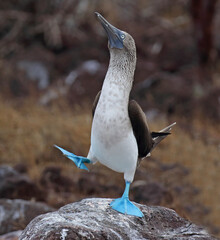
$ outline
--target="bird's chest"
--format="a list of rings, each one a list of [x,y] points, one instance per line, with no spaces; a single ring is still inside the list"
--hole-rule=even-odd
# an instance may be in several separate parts
[[[123,172],[125,168],[130,167],[136,164],[137,156],[137,146],[136,142],[128,115],[128,111],[126,107],[119,107],[115,106],[114,108],[105,108],[100,105],[96,110],[95,115],[93,120],[91,136],[91,144],[94,154],[101,163],[114,170],[114,171]]]
[[[134,137],[133,132],[128,114],[128,103],[130,88],[115,82],[113,82],[106,76],[102,90],[99,101],[96,108],[94,116],[92,125],[91,138],[91,145],[94,153],[99,160],[104,159],[108,162],[109,159],[113,157],[113,155],[118,155],[119,150],[122,152],[129,152],[128,148],[130,147],[135,140],[133,139]]]
[[[126,105],[124,106],[120,105],[118,106],[113,103],[109,102],[104,102],[98,106],[93,120],[92,129],[92,138],[104,145],[106,147],[111,147],[111,146],[116,144],[126,137],[128,134],[131,127],[130,121],[128,115],[128,111]]]

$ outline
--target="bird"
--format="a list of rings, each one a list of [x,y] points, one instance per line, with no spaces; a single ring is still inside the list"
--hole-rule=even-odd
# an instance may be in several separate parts
[[[125,185],[125,189],[121,198],[114,199],[110,204],[111,208],[120,213],[133,216],[140,217],[144,216],[140,209],[133,203],[129,200],[129,193],[130,185],[133,181],[136,169],[142,159],[150,155],[153,149],[165,138],[170,134],[172,128],[176,122],[158,132],[151,132],[149,129],[146,116],[138,103],[134,100],[130,99],[130,93],[133,84],[136,65],[136,46],[133,38],[130,34],[115,27],[111,24],[99,13],[95,12],[98,21],[100,22],[106,33],[108,38],[108,47],[110,54],[109,66],[105,77],[101,91],[97,95],[94,101],[92,111],[93,118],[91,130],[91,142],[89,151],[87,157],[79,156],[67,151],[60,147],[55,145],[63,154],[74,162],[78,168],[88,170],[86,163],[94,164],[98,162],[117,172],[124,174]]]

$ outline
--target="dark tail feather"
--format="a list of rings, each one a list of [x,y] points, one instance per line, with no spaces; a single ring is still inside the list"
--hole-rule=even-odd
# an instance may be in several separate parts
[[[151,132],[152,139],[153,138],[155,138],[161,136],[165,136],[171,134],[170,132]]]
[[[155,134],[159,134],[161,133],[164,135],[156,137],[154,139],[154,144],[151,150],[151,151],[164,139],[168,136],[173,126],[177,124],[176,123],[175,121],[174,123],[159,131],[161,132]]]

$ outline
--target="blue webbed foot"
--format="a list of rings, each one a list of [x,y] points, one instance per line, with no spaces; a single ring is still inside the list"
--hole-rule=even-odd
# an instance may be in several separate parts
[[[80,156],[78,156],[72,153],[67,151],[60,147],[56,145],[53,145],[57,148],[68,158],[73,161],[78,168],[83,169],[89,171],[89,170],[84,163],[92,163],[90,162],[92,161],[87,158]]]
[[[138,207],[137,207],[129,200],[128,193],[129,195],[130,182],[126,181],[126,185],[125,190],[122,197],[114,200],[110,203],[110,206],[115,210],[119,212],[124,214],[131,215],[139,217],[143,217],[144,216],[143,214]]]
[[[143,217],[144,216],[143,214],[138,207],[137,207],[127,198],[122,198],[124,197],[120,198],[119,198],[112,201],[110,205],[113,209],[119,212],[124,214],[131,215],[139,217]]]

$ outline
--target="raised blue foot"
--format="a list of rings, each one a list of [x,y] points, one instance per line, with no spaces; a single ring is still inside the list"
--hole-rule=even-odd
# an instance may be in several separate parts
[[[87,158],[80,156],[78,156],[72,153],[67,151],[60,147],[56,145],[53,145],[57,148],[68,158],[73,161],[78,168],[87,170],[88,172],[89,170],[84,163],[92,163],[90,162],[92,161]]]
[[[124,193],[122,197],[117,199],[113,200],[110,205],[113,209],[119,212],[124,214],[131,215],[139,217],[143,217],[144,216],[143,214],[138,207],[137,207],[129,200],[128,193],[129,195],[130,182],[127,182],[126,180],[126,185]]]

